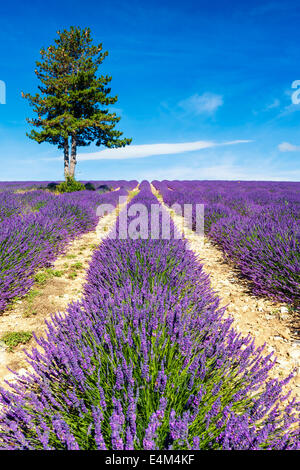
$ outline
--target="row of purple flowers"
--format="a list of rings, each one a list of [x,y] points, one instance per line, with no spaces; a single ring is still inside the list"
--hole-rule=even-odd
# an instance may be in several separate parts
[[[101,194],[96,192],[84,191],[57,196],[45,191],[32,191],[21,194],[16,194],[12,192],[6,192],[0,193],[0,312],[4,310],[10,301],[27,293],[34,282],[34,275],[37,269],[50,266],[57,256],[63,252],[71,241],[80,235],[95,228],[98,220],[96,209],[98,205],[105,202],[115,207],[118,203],[120,196],[128,195],[127,189],[133,189],[129,183],[126,190],[124,186],[117,191]]]
[[[288,302],[299,308],[300,302],[300,190],[300,183],[256,182],[192,181],[153,181],[154,185],[161,193],[166,204],[170,206],[176,203],[182,206],[187,203],[196,205],[200,203],[204,204],[204,226],[207,235],[222,248],[225,254],[251,282],[252,289],[255,294],[269,296],[278,300]]]

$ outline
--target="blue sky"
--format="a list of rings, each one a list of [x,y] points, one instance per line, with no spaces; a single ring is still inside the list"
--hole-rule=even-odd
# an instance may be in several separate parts
[[[48,144],[38,144],[25,136],[30,129],[25,118],[33,115],[27,101],[21,98],[21,92],[36,92],[37,86],[34,70],[40,48],[52,44],[58,29],[68,28],[72,25],[91,28],[95,42],[102,42],[109,55],[100,69],[100,73],[112,75],[112,93],[120,98],[114,107],[122,117],[118,128],[124,132],[124,136],[133,138],[132,145],[124,150],[107,152],[104,148],[92,146],[79,149],[78,179],[223,179],[300,181],[300,104],[292,104],[292,83],[300,78],[300,55],[299,40],[300,6],[299,1],[214,1],[138,1],[92,0],[86,3],[72,0],[44,2],[31,0],[27,2],[12,0],[1,4],[0,33],[0,45],[1,57],[0,80],[6,84],[6,104],[0,104],[0,180],[62,180],[63,168],[60,151]],[[0,101],[3,101],[3,87],[0,81]]]

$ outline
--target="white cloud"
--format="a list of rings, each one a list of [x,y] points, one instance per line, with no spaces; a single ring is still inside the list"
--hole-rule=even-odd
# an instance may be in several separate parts
[[[266,110],[277,108],[280,106],[280,102],[279,99],[276,98],[276,99],[266,107]]]
[[[178,106],[184,109],[187,113],[191,113],[196,115],[203,114],[213,114],[219,107],[223,105],[223,96],[208,92],[206,92],[201,95],[196,94],[186,99],[179,102]]]
[[[140,145],[131,145],[119,148],[105,149],[99,152],[78,154],[78,161],[101,160],[121,160],[135,158],[143,158],[151,156],[176,154],[208,148],[220,146],[232,145],[251,142],[251,140],[236,140],[222,143],[217,143],[210,141],[202,141],[179,143],[164,143]]]
[[[278,145],[278,149],[282,152],[291,152],[298,151],[300,150],[300,146],[297,146],[292,144],[288,142],[284,142]]]

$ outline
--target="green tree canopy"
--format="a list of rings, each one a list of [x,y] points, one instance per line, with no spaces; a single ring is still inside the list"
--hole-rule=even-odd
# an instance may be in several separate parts
[[[127,146],[133,139],[119,138],[124,134],[114,128],[121,119],[114,113],[110,113],[108,107],[117,102],[118,96],[110,96],[111,89],[107,86],[111,80],[112,76],[97,76],[98,69],[107,55],[108,51],[102,52],[102,44],[93,45],[90,28],[71,27],[70,30],[57,31],[58,37],[53,45],[40,51],[41,61],[37,61],[35,73],[40,82],[38,88],[40,92],[34,95],[21,93],[29,102],[38,117],[26,120],[34,127],[27,135],[38,143],[47,142],[55,145],[64,150],[64,177],[74,177],[77,160],[77,147],[90,145],[93,141],[97,146],[103,145],[110,148]]]

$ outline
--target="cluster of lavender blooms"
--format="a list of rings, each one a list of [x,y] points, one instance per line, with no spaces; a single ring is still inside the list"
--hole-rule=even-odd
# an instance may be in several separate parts
[[[81,181],[83,184],[90,183],[94,186],[96,190],[100,188],[104,185],[116,189],[120,188],[124,188],[128,191],[135,189],[138,185],[138,181],[136,180],[129,180],[131,181],[123,180],[101,180],[103,181],[97,180],[90,180],[86,181]]]
[[[165,203],[171,207],[175,202],[181,207],[188,203],[193,204],[202,203],[205,207],[204,227],[208,236],[222,248],[227,257],[237,265],[242,273],[250,280],[253,292],[259,295],[266,295],[281,301],[287,302],[299,307],[300,303],[300,233],[299,229],[300,209],[300,183],[257,182],[191,181],[154,181],[153,184],[163,197]]]
[[[97,223],[96,208],[99,204],[106,202],[115,207],[118,203],[119,197],[129,194],[124,188],[101,195],[97,192],[83,191],[61,195],[55,195],[45,191],[30,191],[23,194],[4,191],[0,195],[0,312],[4,310],[10,301],[27,293],[33,283],[36,270],[46,266],[50,266],[57,256],[63,252],[71,240],[84,233],[95,228]]]
[[[70,304],[66,313],[53,315],[45,338],[37,339],[39,347],[26,354],[33,371],[17,379],[9,391],[1,389],[0,446],[5,449],[104,449],[122,450],[143,449],[150,450],[175,449],[300,449],[299,422],[300,405],[283,393],[283,388],[290,378],[281,381],[268,378],[270,369],[275,365],[272,355],[264,355],[264,347],[256,348],[251,337],[243,337],[232,328],[232,321],[224,316],[224,309],[219,307],[219,300],[210,288],[209,277],[204,273],[193,252],[189,251],[184,240],[121,239],[113,237],[107,238],[95,252],[88,273],[83,300]],[[140,192],[129,204],[142,203],[148,207],[157,201],[152,194],[148,183],[142,182]]]

